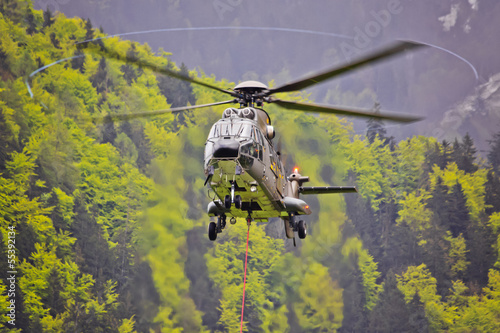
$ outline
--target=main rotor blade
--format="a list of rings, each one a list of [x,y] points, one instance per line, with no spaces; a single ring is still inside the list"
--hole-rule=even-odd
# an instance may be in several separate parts
[[[301,111],[326,113],[356,117],[373,118],[398,122],[407,123],[418,121],[424,118],[406,114],[394,112],[375,113],[371,110],[352,108],[348,108],[310,103],[305,103],[275,99],[270,99],[267,103],[274,103],[284,108]]]
[[[158,73],[195,84],[230,95],[234,97],[238,97],[238,94],[232,91],[219,88],[215,86],[190,77],[154,64],[142,59],[137,58],[132,56],[121,54],[119,52],[107,49],[103,50],[95,48],[89,48],[84,50],[104,57],[113,59],[127,63],[133,64],[141,68],[146,68]]]
[[[233,103],[237,100],[229,100],[220,102],[205,104],[191,106],[179,107],[168,109],[156,110],[154,111],[138,112],[122,114],[110,114],[103,117],[93,118],[96,120],[105,122],[110,119],[117,120],[128,120],[137,118],[148,117],[169,113],[179,112],[181,111],[207,107],[219,105]]]
[[[359,68],[365,65],[385,59],[407,50],[414,49],[426,45],[413,42],[405,41],[400,41],[390,46],[349,63],[309,76],[273,89],[270,89],[267,95],[269,95],[281,92],[288,92],[301,90],[337,76]]]

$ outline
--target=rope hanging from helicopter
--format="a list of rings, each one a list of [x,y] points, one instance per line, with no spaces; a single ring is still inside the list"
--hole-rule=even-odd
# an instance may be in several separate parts
[[[245,266],[244,264],[244,275],[243,286],[242,305],[241,318],[240,327],[240,333],[244,332],[243,331],[243,320],[244,310],[245,300],[246,282],[247,266],[248,252],[249,236],[250,226],[250,222],[248,222],[247,238],[246,243]]]

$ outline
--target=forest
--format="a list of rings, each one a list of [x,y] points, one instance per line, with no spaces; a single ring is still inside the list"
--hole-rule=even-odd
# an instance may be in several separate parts
[[[108,115],[222,101],[221,94],[88,52],[89,48],[107,48],[142,59],[226,89],[235,84],[171,62],[168,51],[153,52],[148,45],[108,36],[88,19],[68,18],[60,13],[34,10],[31,1],[0,0],[0,332],[239,332],[247,224],[242,220],[228,226],[215,242],[209,242],[206,232],[209,220],[205,212],[209,200],[204,182],[202,159],[206,135],[224,109],[218,107],[125,121],[96,121]],[[294,247],[284,236],[282,221],[251,225],[244,322],[244,332],[500,332],[500,132],[491,138],[488,151],[480,155],[469,134],[450,142],[420,135],[397,142],[379,121],[368,120],[365,133],[355,133],[349,120],[330,116],[285,112],[272,105],[265,105],[277,129],[296,135],[281,135],[287,172],[295,165],[316,184],[357,185],[358,194],[317,196],[310,199],[313,213],[308,219],[309,236]],[[351,98],[372,99],[375,111],[379,107],[374,91],[347,93]],[[307,101],[308,94],[298,93],[286,95],[287,99]]]

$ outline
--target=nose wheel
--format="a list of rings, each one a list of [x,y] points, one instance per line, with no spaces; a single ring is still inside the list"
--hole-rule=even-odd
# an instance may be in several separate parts
[[[242,205],[242,199],[240,195],[235,195],[235,183],[234,180],[231,184],[231,195],[226,195],[224,198],[224,205],[226,209],[230,209],[232,204],[234,203],[236,209],[241,209]]]

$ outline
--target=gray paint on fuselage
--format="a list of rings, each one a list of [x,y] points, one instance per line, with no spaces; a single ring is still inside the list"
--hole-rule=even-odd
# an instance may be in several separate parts
[[[231,180],[235,179],[237,183],[244,182],[247,189],[255,182],[261,188],[269,202],[273,206],[271,210],[274,214],[265,218],[277,217],[276,213],[280,211],[282,207],[281,201],[288,191],[286,187],[287,184],[283,166],[271,142],[266,135],[269,119],[267,114],[264,110],[253,108],[252,109],[256,114],[256,120],[240,117],[235,113],[229,117],[220,119],[212,128],[208,137],[205,149],[205,174],[208,175],[209,166],[216,165],[215,174],[222,177],[215,177],[218,182],[209,183],[222,202],[224,198],[219,193],[227,193],[227,191],[217,191],[219,186],[230,187],[225,180]],[[214,143],[218,140],[227,140],[225,139],[236,140],[240,143],[240,151],[238,159],[225,159],[227,161],[231,160],[235,166],[240,163],[244,171],[252,180],[244,179],[244,175],[237,175],[233,172],[226,169],[224,171],[216,166],[222,159],[213,158],[213,149]],[[258,151],[244,150],[243,146],[250,147]],[[253,159],[253,163],[245,163],[245,159]],[[264,201],[266,198],[260,198]],[[266,210],[264,206],[262,210]]]

